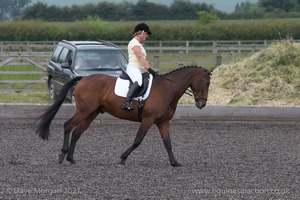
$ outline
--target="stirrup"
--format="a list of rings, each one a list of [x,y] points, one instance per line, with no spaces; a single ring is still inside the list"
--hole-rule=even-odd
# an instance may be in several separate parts
[[[122,105],[122,109],[125,110],[131,111],[135,109],[133,109],[132,101],[127,101]]]

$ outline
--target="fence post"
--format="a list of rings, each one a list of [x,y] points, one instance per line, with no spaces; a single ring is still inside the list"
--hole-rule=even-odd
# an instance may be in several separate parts
[[[189,41],[186,41],[186,52],[188,55],[189,51]]]
[[[222,56],[219,54],[218,53],[215,59],[215,66],[220,66],[222,63]]]
[[[160,48],[159,52],[162,53],[162,41],[160,39],[159,44],[159,50]]]
[[[181,51],[183,50],[179,51],[179,57],[178,60],[179,58],[178,63],[179,67],[183,67],[183,51]]]
[[[30,43],[31,42],[27,41],[27,52],[30,52]]]
[[[159,55],[154,55],[154,69],[158,70],[159,72],[159,68],[160,56]]]
[[[235,57],[235,55],[234,51],[231,51],[230,54],[230,61],[233,62]]]
[[[254,44],[253,43],[251,51],[253,53],[251,54],[255,53],[256,45]]]
[[[217,41],[213,41],[213,53],[218,53],[217,45],[218,45]]]

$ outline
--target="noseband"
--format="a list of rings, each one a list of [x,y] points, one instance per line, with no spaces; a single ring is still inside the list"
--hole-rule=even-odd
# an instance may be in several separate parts
[[[201,100],[203,100],[207,101],[207,99],[203,97],[199,97],[198,94],[196,97],[194,93],[194,98],[195,102],[197,102]]]

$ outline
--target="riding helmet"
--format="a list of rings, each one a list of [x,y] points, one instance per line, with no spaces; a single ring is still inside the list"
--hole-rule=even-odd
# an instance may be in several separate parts
[[[141,24],[136,25],[134,29],[133,33],[135,33],[139,31],[144,31],[148,33],[149,35],[153,33],[150,32],[149,26],[148,25],[144,23],[139,23]]]

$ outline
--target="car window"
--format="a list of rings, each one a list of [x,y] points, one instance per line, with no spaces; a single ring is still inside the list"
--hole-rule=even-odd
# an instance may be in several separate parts
[[[86,69],[105,68],[124,68],[127,64],[127,60],[123,53],[119,50],[78,50],[76,56],[76,58],[82,57],[85,61],[85,67]]]
[[[57,46],[54,52],[51,57],[51,61],[56,62],[57,62],[59,56],[61,52],[61,50],[64,48],[61,46]]]
[[[61,53],[58,60],[58,64],[59,62],[60,64],[68,61],[69,53],[70,55],[70,50],[66,48],[64,48]]]

